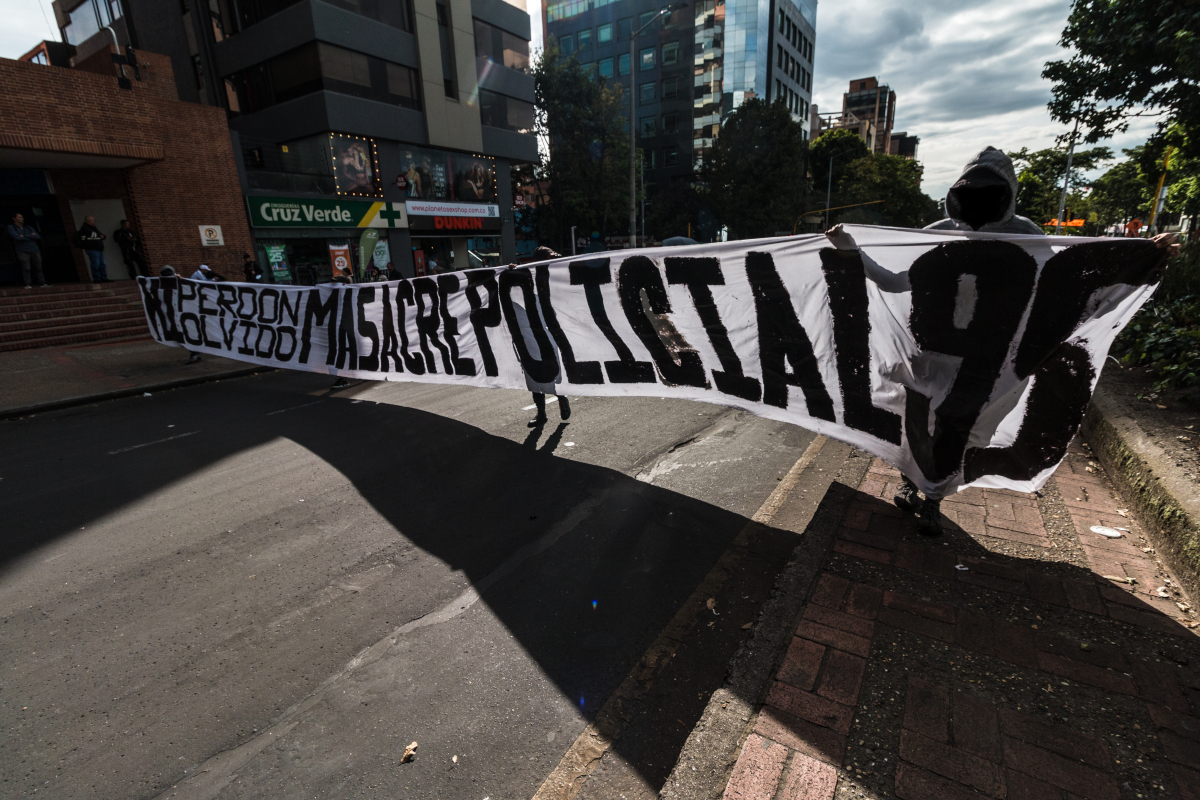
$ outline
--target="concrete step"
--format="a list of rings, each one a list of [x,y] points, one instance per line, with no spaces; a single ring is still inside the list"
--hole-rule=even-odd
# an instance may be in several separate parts
[[[133,309],[141,311],[143,307],[136,297],[124,297],[116,298],[107,297],[73,303],[42,303],[16,307],[8,307],[0,306],[0,324],[25,321],[69,319],[96,313],[109,313]]]
[[[140,292],[139,286],[131,280],[106,284],[74,284],[46,287],[36,287],[29,289],[0,289],[0,308],[22,305],[26,303],[65,302],[101,297],[128,296],[137,296]]]
[[[67,336],[82,333],[95,333],[111,330],[124,329],[137,326],[148,333],[144,315],[140,312],[125,312],[116,314],[99,314],[68,318],[59,320],[60,324],[52,325],[41,325],[34,323],[11,323],[0,327],[0,343],[9,343],[18,342],[24,339],[38,339],[46,337]]]
[[[0,352],[7,352],[52,347],[61,347],[71,345],[102,342],[106,344],[147,340],[152,339],[144,323],[138,326],[87,333],[80,333],[42,337],[11,342],[0,342]]]
[[[144,319],[144,311],[138,306],[131,306],[92,309],[88,314],[56,315],[47,318],[6,320],[0,317],[0,335],[12,333],[25,332],[35,335],[40,331],[65,326],[113,321]]]

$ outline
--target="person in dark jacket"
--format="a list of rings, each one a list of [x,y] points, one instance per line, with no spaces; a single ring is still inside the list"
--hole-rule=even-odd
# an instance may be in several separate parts
[[[243,266],[245,282],[262,282],[263,278],[263,271],[250,253],[243,253]]]
[[[139,236],[132,229],[128,220],[121,220],[120,226],[113,234],[113,239],[121,249],[124,262],[129,270],[131,277],[139,276],[150,277],[150,269],[142,251],[142,244]]]
[[[43,276],[41,255],[38,243],[41,239],[40,235],[36,229],[24,225],[24,216],[18,213],[13,215],[11,222],[7,227],[7,232],[12,240],[18,260],[21,265],[23,282],[26,289],[32,288],[31,276],[36,275],[38,285],[43,287],[48,286]]]
[[[527,426],[531,428],[539,428],[548,422],[545,393],[554,393],[559,403],[560,418],[565,422],[571,417],[571,410],[569,399],[565,396],[556,395],[556,385],[552,383],[543,384],[536,381],[526,373],[527,388],[531,391],[537,416],[527,422]],[[534,261],[543,261],[562,257],[548,246],[540,246],[534,252]],[[529,327],[526,310],[516,306],[519,325],[524,335]],[[517,264],[508,264],[507,269],[514,269]],[[526,336],[527,341],[533,338],[531,333]]]
[[[88,261],[93,281],[98,282],[108,282],[104,249],[104,242],[107,237],[96,228],[94,216],[89,215],[85,217],[84,224],[77,233],[77,241]]]

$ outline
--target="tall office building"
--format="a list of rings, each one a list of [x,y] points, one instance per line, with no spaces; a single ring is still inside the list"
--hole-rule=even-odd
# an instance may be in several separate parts
[[[547,0],[545,16],[548,35],[566,55],[574,55],[598,78],[630,85],[630,71],[636,96],[639,143],[645,154],[647,185],[690,176],[718,133],[723,119],[748,99],[783,100],[797,121],[807,121],[811,96],[817,1],[813,0],[692,0],[687,8],[650,25],[637,37],[635,66],[630,64],[630,36],[664,6],[663,0]]]
[[[875,77],[851,80],[849,90],[843,96],[843,114],[870,122],[874,130],[872,148],[873,152],[886,154],[891,152],[891,139],[895,116],[896,94],[886,85],[880,85]]]
[[[509,163],[536,159],[537,145],[533,130],[534,81],[529,72],[530,18],[519,0],[115,0],[53,0],[64,40],[75,47],[77,62],[116,45],[169,55],[173,65],[180,99],[226,109],[258,258],[279,280],[304,283],[328,279],[338,263],[336,254],[350,253],[356,266],[370,259],[356,252],[362,227],[378,227],[382,236],[372,255],[379,266],[390,260],[405,274],[516,260]]]

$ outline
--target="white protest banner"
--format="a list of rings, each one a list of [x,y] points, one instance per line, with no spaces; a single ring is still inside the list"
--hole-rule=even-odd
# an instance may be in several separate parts
[[[571,396],[663,396],[723,404],[804,427],[851,444],[899,468],[930,496],[945,496],[968,484],[1033,492],[1049,478],[1079,426],[1112,340],[1155,288],[1166,254],[1146,240],[1022,236],[848,226],[831,239],[823,235],[588,254],[514,269],[480,269],[387,283],[299,287],[139,278],[150,330],[158,341],[262,365],[356,378],[531,389]]]

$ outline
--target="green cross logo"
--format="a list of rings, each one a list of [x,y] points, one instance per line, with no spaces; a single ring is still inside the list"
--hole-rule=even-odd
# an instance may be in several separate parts
[[[392,202],[385,202],[383,207],[378,213],[379,217],[387,222],[389,228],[396,228],[396,221],[402,217],[402,212],[394,209]]]

